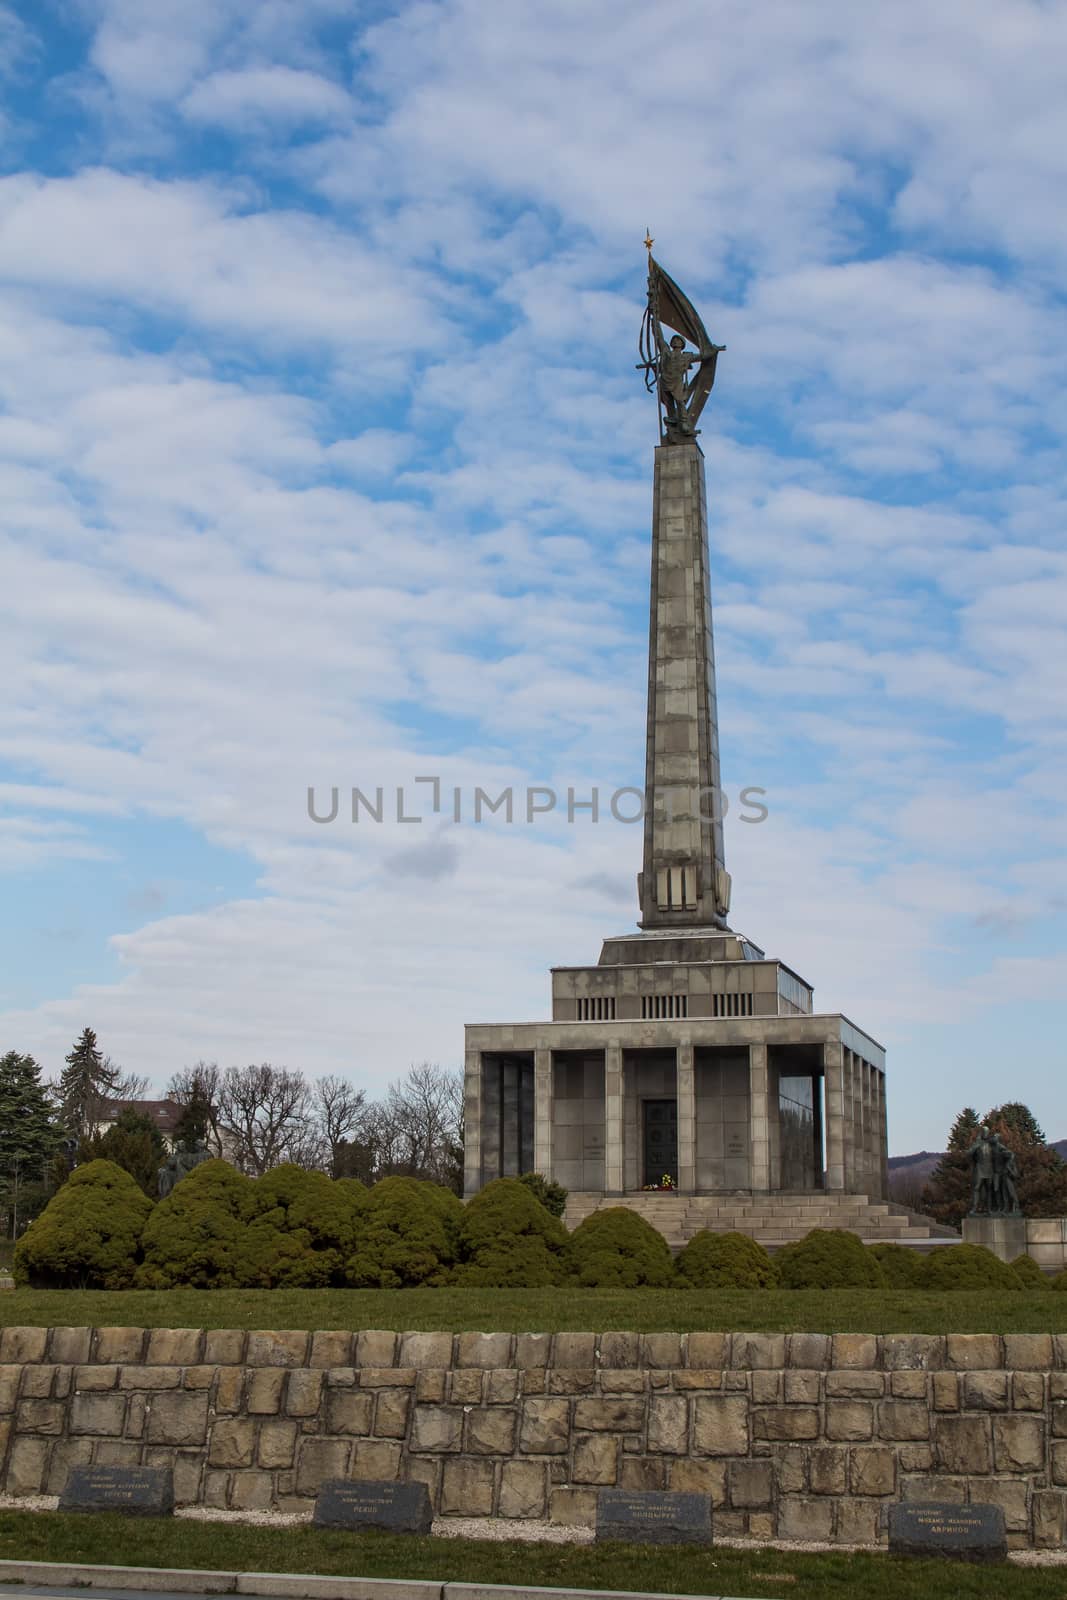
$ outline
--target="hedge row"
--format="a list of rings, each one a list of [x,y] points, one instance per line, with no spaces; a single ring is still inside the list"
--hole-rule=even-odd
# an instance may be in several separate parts
[[[739,1233],[698,1233],[674,1259],[663,1236],[639,1215],[623,1206],[593,1212],[571,1235],[530,1187],[516,1179],[497,1179],[464,1206],[451,1191],[410,1178],[388,1178],[368,1189],[355,1180],[335,1180],[286,1165],[252,1181],[221,1160],[203,1163],[154,1206],[130,1175],[108,1161],[95,1161],[78,1168],[15,1247],[16,1281],[50,1287],[147,1288],[472,1286],[533,1288],[572,1284],[588,1287],[817,1288],[1023,1289],[1049,1286],[1028,1257],[1009,1267],[980,1247],[961,1244],[922,1257],[896,1243],[867,1246],[849,1232],[816,1230],[770,1256],[757,1242]]]

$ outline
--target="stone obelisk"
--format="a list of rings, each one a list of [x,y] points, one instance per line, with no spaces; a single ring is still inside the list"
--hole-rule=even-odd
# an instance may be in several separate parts
[[[719,346],[713,345],[691,303],[651,256],[651,240],[649,244],[649,301],[641,339],[642,364],[659,398],[662,442],[655,452],[643,869],[638,882],[642,929],[726,926],[730,886],[724,859],[704,461],[694,426],[713,384]],[[668,345],[660,325],[676,330]],[[687,337],[696,347],[696,354],[685,347]]]

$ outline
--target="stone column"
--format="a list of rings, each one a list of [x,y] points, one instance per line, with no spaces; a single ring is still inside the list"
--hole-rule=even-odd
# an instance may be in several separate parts
[[[620,1195],[623,1191],[623,1066],[621,1045],[609,1041],[605,1049],[605,1193]]]
[[[749,1046],[749,1085],[750,1101],[749,1134],[750,1149],[749,1160],[750,1186],[753,1190],[766,1191],[770,1189],[770,1108],[769,1103],[767,1045],[762,1043],[755,1043]]]
[[[534,1169],[547,1179],[552,1179],[552,1141],[554,1102],[554,1087],[552,1053],[549,1048],[537,1048],[534,1052]]]
[[[878,1178],[879,1198],[884,1199],[888,1198],[888,1146],[887,1113],[885,1087],[885,1074],[881,1069],[875,1068],[877,1137]]]
[[[696,1111],[694,1050],[692,1044],[682,1042],[676,1050],[676,1087],[678,1126],[678,1184],[681,1191],[692,1194],[696,1188]]]
[[[482,1067],[480,1051],[468,1049],[465,1056],[464,1099],[464,1195],[471,1196],[481,1188],[481,1129]]]
[[[877,1070],[872,1064],[864,1062],[866,1099],[866,1142],[868,1177],[868,1191],[872,1198],[876,1199],[880,1198],[880,1171],[877,1102]]]
[[[844,1147],[845,1143],[844,1108],[844,1050],[840,1040],[825,1042],[822,1047],[825,1082],[826,1125],[825,1134],[826,1156],[826,1189],[840,1191],[845,1187]]]

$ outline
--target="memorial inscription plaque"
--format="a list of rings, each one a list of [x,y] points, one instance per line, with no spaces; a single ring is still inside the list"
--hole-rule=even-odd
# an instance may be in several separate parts
[[[133,1516],[163,1516],[172,1514],[174,1506],[173,1471],[167,1468],[77,1465],[71,1469],[59,1499],[59,1510],[74,1512],[116,1512]]]
[[[893,1505],[889,1511],[889,1552],[893,1554],[983,1562],[1006,1560],[1007,1552],[1004,1514],[1001,1507],[986,1503],[965,1505],[939,1502]]]
[[[712,1541],[711,1510],[710,1497],[695,1493],[655,1491],[627,1491],[615,1489],[603,1489],[598,1492],[595,1536],[598,1543],[609,1540],[637,1543],[710,1545]]]
[[[426,1484],[362,1480],[332,1479],[322,1483],[316,1500],[313,1518],[314,1525],[358,1530],[368,1528],[401,1533],[430,1534],[432,1522],[432,1508]]]

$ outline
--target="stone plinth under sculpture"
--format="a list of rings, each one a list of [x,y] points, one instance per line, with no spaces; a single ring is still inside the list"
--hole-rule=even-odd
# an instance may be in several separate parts
[[[687,299],[650,257],[649,307],[642,351],[658,379],[663,441],[655,451],[643,866],[638,881],[641,931],[605,939],[597,966],[553,969],[551,1022],[469,1025],[466,1031],[465,1124],[467,1194],[497,1177],[535,1170],[588,1197],[623,1195],[666,1183],[687,1194],[743,1191],[815,1194],[823,1190],[882,1199],[887,1189],[885,1058],[882,1046],[841,1014],[814,1012],[810,985],[727,924],[731,886],[724,862],[704,460],[694,423],[710,389],[717,352]],[[677,377],[687,362],[697,373],[684,388]],[[677,331],[671,347],[663,339],[661,322]],[[686,337],[697,347],[694,356],[679,348]]]

